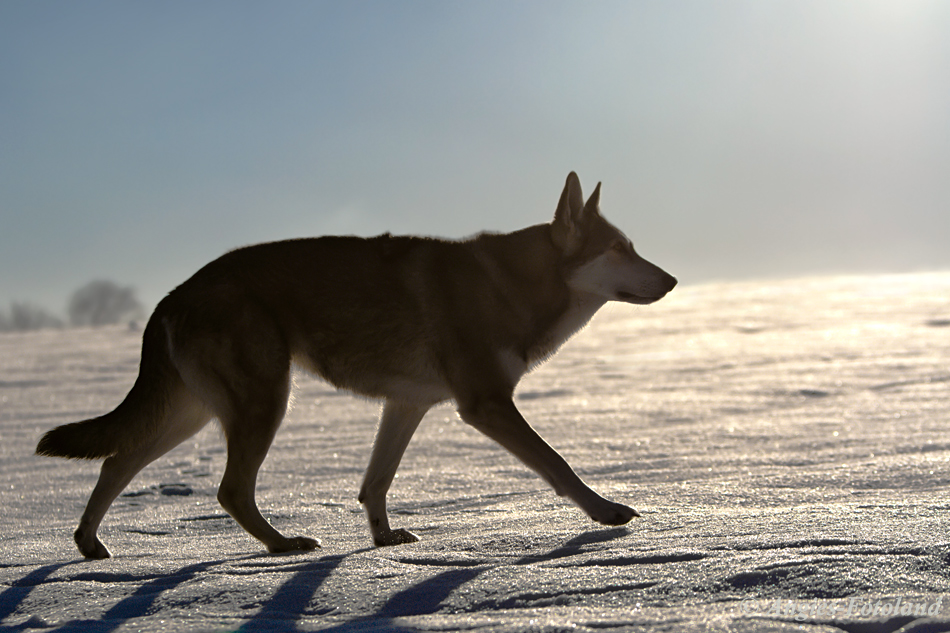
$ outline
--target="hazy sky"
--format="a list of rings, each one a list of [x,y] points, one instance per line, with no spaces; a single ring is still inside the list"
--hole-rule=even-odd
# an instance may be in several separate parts
[[[61,312],[71,291],[93,278],[107,278],[135,286],[150,305],[208,261],[234,246],[266,240],[329,233],[418,233],[458,238],[485,229],[506,231],[550,220],[567,172],[576,169],[587,192],[603,180],[602,209],[647,256],[686,282],[824,272],[900,271],[950,268],[950,2],[903,0],[568,2],[438,2],[46,1],[0,1],[0,304],[25,299]]]

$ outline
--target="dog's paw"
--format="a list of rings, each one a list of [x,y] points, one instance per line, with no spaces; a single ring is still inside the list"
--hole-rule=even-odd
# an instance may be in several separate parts
[[[374,544],[378,547],[388,546],[411,543],[417,542],[421,539],[416,535],[404,529],[398,529],[394,530],[389,530],[377,536],[374,536]]]
[[[625,524],[635,517],[641,516],[635,509],[622,504],[607,501],[606,505],[590,515],[593,520],[604,525],[621,525]]]
[[[300,552],[311,551],[322,546],[319,540],[302,536],[295,537],[287,538],[281,543],[277,545],[268,547],[268,552],[273,553]]]
[[[85,558],[95,560],[105,559],[111,557],[110,552],[98,538],[94,533],[90,539],[81,529],[77,529],[74,534],[74,539],[81,553]]]

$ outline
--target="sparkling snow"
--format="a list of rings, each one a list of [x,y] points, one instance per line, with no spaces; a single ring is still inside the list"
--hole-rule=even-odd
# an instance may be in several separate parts
[[[258,502],[279,530],[321,538],[323,549],[300,555],[270,555],[227,516],[214,499],[227,456],[215,424],[143,471],[113,505],[99,533],[116,558],[84,562],[70,538],[98,474],[98,464],[34,457],[33,448],[45,429],[109,411],[123,398],[136,376],[141,332],[127,327],[0,334],[0,630],[184,631],[264,630],[549,631],[571,630],[892,631],[950,630],[950,334],[950,272],[682,286],[653,307],[609,306],[554,358],[522,381],[516,403],[535,428],[603,495],[635,506],[644,516],[619,529],[595,525],[501,449],[460,422],[449,404],[430,411],[410,446],[389,496],[392,524],[420,534],[419,544],[373,549],[356,496],[373,437],[378,407],[298,373],[294,402],[259,477]]]

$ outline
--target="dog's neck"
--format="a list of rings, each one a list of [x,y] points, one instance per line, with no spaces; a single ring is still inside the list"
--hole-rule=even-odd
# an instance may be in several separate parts
[[[558,351],[560,347],[576,333],[585,327],[596,312],[606,303],[605,299],[591,293],[572,291],[566,308],[533,346],[528,351],[528,363],[530,368],[542,362]]]

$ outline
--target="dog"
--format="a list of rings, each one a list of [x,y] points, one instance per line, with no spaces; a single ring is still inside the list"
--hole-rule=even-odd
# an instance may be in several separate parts
[[[380,424],[359,495],[376,547],[418,542],[413,532],[390,528],[385,498],[407,444],[427,410],[441,401],[454,400],[461,419],[503,446],[548,483],[558,495],[567,496],[595,522],[620,526],[639,514],[633,508],[605,499],[586,485],[561,456],[532,429],[513,403],[513,392],[522,376],[552,355],[608,301],[650,305],[675,287],[676,279],[636,253],[630,239],[603,218],[599,210],[600,182],[585,204],[577,174],[568,176],[552,222],[505,234],[483,233],[462,241],[385,234],[375,237],[331,236],[264,243],[236,249],[211,262],[161,300],[144,329],[140,369],[133,387],[116,409],[99,417],[57,427],[40,438],[37,455],[104,460],[100,476],[73,537],[82,555],[95,560],[111,556],[96,532],[111,503],[142,468],[218,418],[227,443],[227,464],[216,496],[224,509],[271,552],[306,551],[320,546],[315,538],[282,535],[260,514],[255,501],[256,476],[286,411],[290,389],[293,362],[342,389],[383,401]]]

